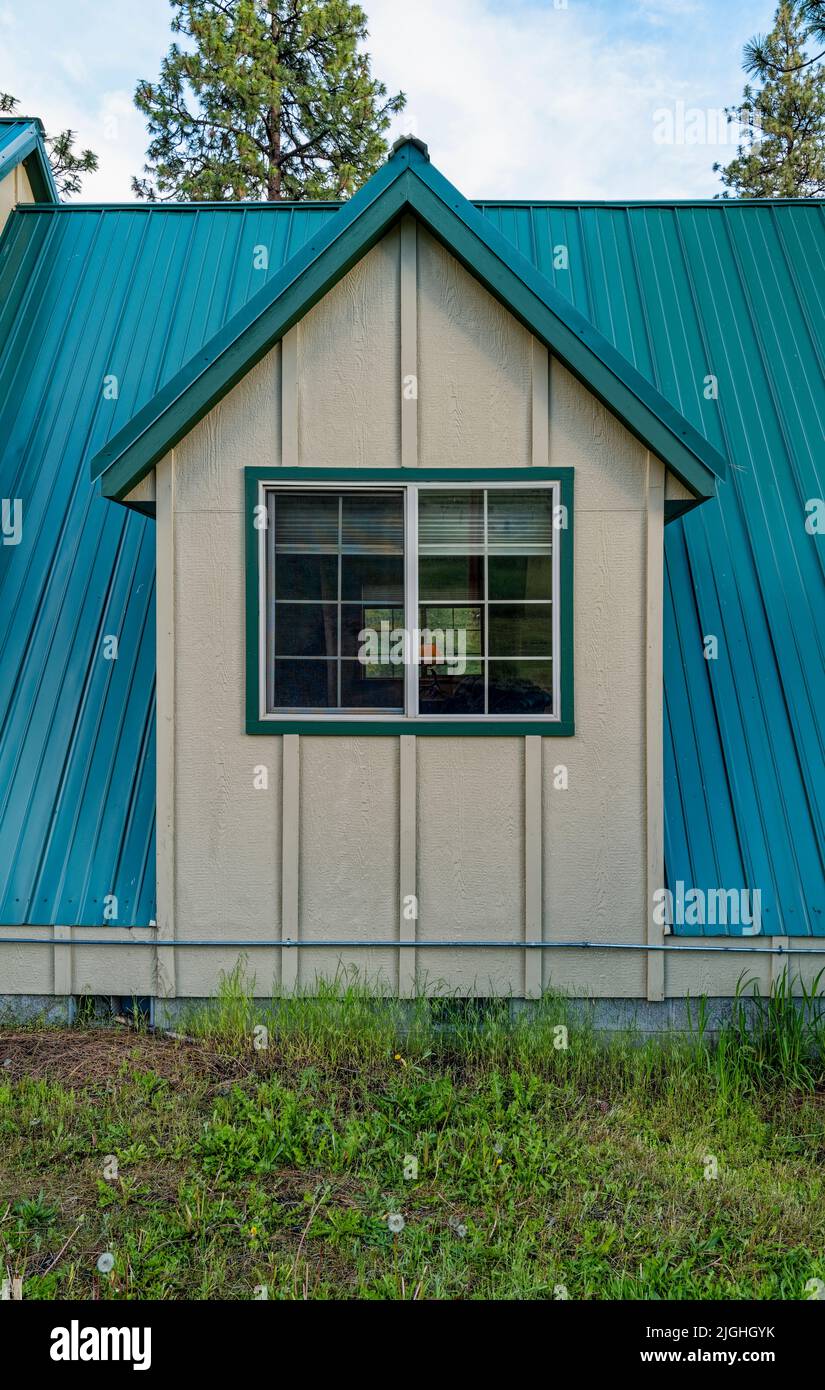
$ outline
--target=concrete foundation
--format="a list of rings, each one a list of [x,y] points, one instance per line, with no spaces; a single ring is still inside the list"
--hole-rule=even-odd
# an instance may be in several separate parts
[[[0,1027],[37,1025],[63,1027],[67,1026],[73,1019],[73,996],[35,995],[0,995]]]
[[[631,1033],[641,1038],[687,1037],[696,1033],[701,1013],[704,1037],[714,1038],[731,1019],[734,1007],[742,1006],[751,1022],[766,998],[747,995],[738,1000],[731,996],[653,1001],[619,998],[555,998],[551,1001],[445,998],[428,1000],[435,1024],[446,1027],[459,1019],[489,1015],[499,1017],[503,1008],[511,1019],[541,1011],[573,1027],[579,1026],[607,1036]],[[65,1027],[73,1023],[80,1012],[78,996],[42,996],[0,995],[0,1027],[30,1026]],[[178,1029],[193,1012],[219,1012],[220,1004],[215,998],[193,997],[185,998],[140,1000],[140,1011],[150,1024],[161,1029]],[[134,1001],[107,996],[84,997],[84,1016],[99,1024],[116,1013],[131,1014]],[[807,1007],[815,1017],[825,1017],[825,996],[810,1002],[797,998],[793,1002],[798,1011]],[[260,998],[253,1000],[253,1013],[262,1018],[276,1010],[280,1001]],[[413,1017],[417,1001],[396,1000],[391,1003],[400,1020]],[[389,1006],[391,1001],[376,1000],[376,1010]]]

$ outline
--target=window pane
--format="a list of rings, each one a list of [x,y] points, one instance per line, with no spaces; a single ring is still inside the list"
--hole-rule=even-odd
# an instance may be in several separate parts
[[[403,665],[365,666],[356,660],[343,660],[341,664],[341,682],[342,694],[341,703],[343,707],[404,710],[404,688]]]
[[[552,604],[490,604],[488,611],[489,633],[489,656],[550,656],[552,652]]]
[[[488,710],[490,714],[533,714],[552,713],[552,663],[540,661],[490,661],[489,668]]]
[[[488,550],[503,553],[520,554],[551,546],[553,538],[552,517],[552,494],[549,490],[515,489],[511,491],[490,489],[488,493]]]
[[[294,604],[278,602],[275,609],[274,651],[277,656],[336,656],[338,648],[337,635],[337,605],[308,603]]]
[[[438,548],[447,553],[481,553],[484,546],[484,515],[483,492],[467,491],[448,493],[437,490],[421,491],[419,495],[418,524],[419,546],[421,553],[434,553]]]
[[[346,554],[341,557],[342,575],[342,599],[373,603],[403,603],[404,568],[403,555],[352,555]]]
[[[278,708],[292,709],[309,708],[333,708],[337,706],[337,662],[317,660],[287,660],[274,661],[273,692],[273,707]]]
[[[338,596],[338,557],[334,554],[311,554],[277,553],[275,559],[275,596],[280,598],[313,600],[324,599],[335,601]]]
[[[419,595],[424,600],[442,599],[457,600],[479,599],[483,598],[483,557],[479,555],[421,555],[419,562]]]
[[[403,552],[404,530],[403,496],[399,493],[387,494],[345,494],[342,500],[342,544],[346,547],[355,547],[359,549],[392,551],[399,553]]]
[[[467,663],[467,669],[462,676],[449,675],[449,668],[445,666],[422,666],[419,681],[419,710],[421,714],[484,714],[484,699],[483,662],[476,661]]]
[[[316,490],[305,493],[280,492],[274,495],[275,525],[275,546],[280,550],[287,548],[305,551],[317,546],[335,547],[338,543],[339,529],[339,499],[337,495],[324,493]]]
[[[421,634],[422,660],[426,657],[425,648],[433,648],[433,659],[440,662],[446,659],[450,664],[463,655],[482,655],[483,649],[482,608],[478,607],[424,605],[419,610],[419,626]]]
[[[528,556],[506,555],[490,555],[488,561],[488,595],[490,599],[550,599],[552,595],[552,556],[549,552]]]
[[[368,640],[358,635],[363,632],[375,633],[379,649],[383,641],[391,650],[392,646],[392,633],[404,630],[404,609],[389,606],[342,604],[342,655],[346,657],[358,657],[360,648]],[[386,630],[382,628],[382,624],[387,624]]]

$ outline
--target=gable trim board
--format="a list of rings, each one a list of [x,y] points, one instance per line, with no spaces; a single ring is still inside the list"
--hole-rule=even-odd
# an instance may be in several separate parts
[[[408,140],[398,146],[388,162],[232,320],[93,457],[91,479],[101,478],[103,496],[121,501],[163,457],[405,214],[413,213],[431,233],[645,445],[668,466],[697,503],[715,496],[716,481],[726,476],[726,462],[718,451],[529,264],[431,164],[419,142]]]
[[[39,118],[13,116],[5,119],[0,118],[0,135],[5,127],[21,126],[19,132],[6,142],[0,142],[0,180],[4,179],[16,167],[22,163],[26,171],[36,203],[59,203],[59,195],[44,144],[45,131]]]

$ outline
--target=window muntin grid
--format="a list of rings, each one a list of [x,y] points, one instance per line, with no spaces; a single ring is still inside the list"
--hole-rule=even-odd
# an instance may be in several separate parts
[[[266,715],[400,715],[436,720],[453,716],[503,719],[558,718],[558,560],[554,516],[559,500],[558,483],[473,483],[387,485],[264,484],[266,507],[266,630],[261,643],[265,661]],[[446,625],[465,631],[467,660],[458,698],[433,698],[434,677],[440,692],[457,682],[422,642],[419,663],[391,669],[367,662],[357,673],[356,618],[368,627],[384,621],[411,634]],[[314,702],[290,702],[273,676],[290,661],[326,665],[323,676],[314,670]],[[327,610],[299,618],[299,605]],[[286,576],[291,565],[293,578],[278,585],[277,567]],[[436,572],[444,557],[450,561],[439,580]],[[307,589],[306,564],[317,573]],[[284,638],[291,612],[294,635]],[[457,590],[453,578],[460,570],[465,577]],[[379,557],[390,560],[382,575]]]

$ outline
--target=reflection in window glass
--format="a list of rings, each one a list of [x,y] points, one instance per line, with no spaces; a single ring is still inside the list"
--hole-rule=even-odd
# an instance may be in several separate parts
[[[552,593],[552,556],[549,552],[533,555],[512,555],[490,554],[488,558],[488,595],[491,600],[549,600]]]
[[[488,710],[490,714],[546,714],[552,710],[552,663],[548,661],[489,661]]]
[[[301,709],[306,708],[322,709],[335,707],[337,700],[337,662],[314,660],[286,660],[278,659],[273,664],[272,686],[273,690],[273,703],[276,707]]]
[[[419,589],[422,659],[419,677],[419,713],[424,714],[545,714],[553,712],[553,584],[552,580],[553,494],[549,489],[522,488],[451,491],[437,488],[419,491]]]
[[[431,555],[420,553],[418,573],[419,585],[419,599],[424,600],[464,601],[483,598],[484,583],[483,572],[483,555],[450,556],[437,554]]]
[[[423,716],[530,716],[554,714],[555,656],[553,490],[547,487],[506,485],[483,487],[433,484],[421,481],[409,504],[417,507],[417,571],[408,573],[414,593],[406,590],[405,515],[408,494],[402,485],[364,489],[274,485],[265,492],[267,508],[265,591],[266,709],[272,713],[301,711],[405,713],[407,692],[417,693],[417,711]]]
[[[489,608],[489,636],[488,651],[490,656],[523,657],[541,656],[550,657],[552,653],[552,608],[550,603],[490,603]]]
[[[269,491],[267,519],[269,551],[267,571],[267,706],[269,710],[404,710],[403,665],[387,666],[379,649],[376,660],[361,659],[365,630],[375,628],[380,642],[382,622],[403,626],[404,582],[404,504],[402,491],[284,490]]]

